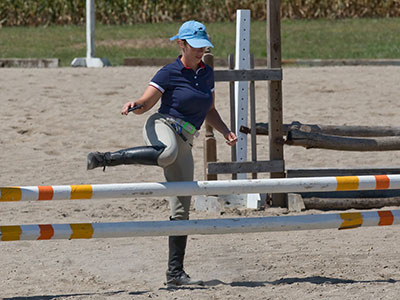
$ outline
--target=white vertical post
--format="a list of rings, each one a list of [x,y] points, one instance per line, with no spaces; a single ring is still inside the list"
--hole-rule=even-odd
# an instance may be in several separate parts
[[[236,158],[238,162],[243,162],[247,161],[247,135],[239,131],[240,127],[244,126],[248,127],[248,81],[240,81],[235,83],[235,110],[236,134],[238,138],[236,149]],[[250,55],[249,57],[250,49],[250,10],[237,10],[236,31],[236,42],[235,65],[236,70],[250,69]],[[246,179],[246,174],[238,174],[237,179]]]
[[[89,67],[103,67],[104,65],[103,61],[100,59],[95,57],[95,11],[94,0],[86,0],[86,39],[87,43],[86,66]]]
[[[94,44],[95,28],[95,13],[94,0],[86,0],[86,35],[87,49],[87,53],[86,58],[88,59],[94,57],[95,57],[95,48]]]
[[[235,81],[235,117],[236,133],[238,140],[236,147],[236,160],[239,162],[243,162],[247,161],[247,135],[239,131],[241,126],[245,126],[248,127],[248,113],[249,81]],[[241,9],[236,11],[236,46],[235,69],[238,70],[250,70],[250,23],[251,19],[250,10],[246,9]],[[260,194],[247,194],[245,195],[240,195],[241,203],[249,208],[260,208],[262,201]],[[237,179],[247,179],[247,174],[237,174]]]
[[[235,83],[235,127],[238,140],[236,148],[236,160],[239,162],[243,162],[247,161],[247,135],[241,132],[239,127],[244,126],[248,127],[248,105],[249,85],[249,81],[239,81]],[[235,70],[246,70],[250,69],[250,31],[251,17],[250,10],[237,10],[236,31],[236,43]],[[261,204],[261,198],[260,194],[242,194],[239,198],[243,206],[247,205],[247,208],[259,208]],[[236,174],[238,179],[247,179],[247,174],[243,173],[241,174]]]
[[[72,61],[71,65],[75,67],[100,67],[109,66],[110,64],[107,58],[96,58],[95,55],[95,4],[94,0],[86,0],[86,36],[87,50],[85,58],[76,58]]]

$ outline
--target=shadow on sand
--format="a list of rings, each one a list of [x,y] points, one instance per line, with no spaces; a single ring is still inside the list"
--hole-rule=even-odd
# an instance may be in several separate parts
[[[289,278],[283,278],[273,281],[236,281],[229,283],[227,283],[217,279],[204,282],[204,286],[188,286],[173,288],[161,288],[158,290],[166,290],[170,291],[177,290],[197,290],[220,285],[225,285],[235,287],[264,287],[270,285],[279,285],[299,283],[310,283],[319,285],[328,284],[346,284],[369,283],[395,283],[400,282],[393,279],[381,280],[358,280],[334,278],[317,276],[301,278],[297,277]],[[100,293],[80,293],[70,294],[50,295],[20,296],[5,298],[1,298],[4,300],[49,300],[66,297],[81,296],[110,296],[124,293],[128,293],[130,295],[143,295],[152,291],[138,291],[130,292],[123,290],[119,291],[116,291]]]
[[[313,277],[298,278],[300,277],[286,278],[282,278],[278,280],[272,281],[235,281],[230,283],[226,283],[222,281],[218,280],[212,280],[205,282],[205,286],[229,285],[233,287],[243,286],[244,287],[261,287],[269,285],[293,284],[296,283],[310,283],[319,285],[324,284],[345,284],[368,283],[394,283],[399,282],[393,279],[381,280],[358,280],[346,279],[334,278],[318,276],[311,276]]]
[[[50,295],[46,295],[24,296],[18,296],[14,297],[2,298],[4,300],[50,300],[59,298],[72,297],[77,296],[75,297],[84,296],[110,296],[125,293],[127,293],[127,291],[122,290],[120,291],[115,291],[100,293],[80,293],[68,294]],[[130,292],[127,294],[132,295],[139,295],[147,293],[151,291],[136,291],[134,292]]]

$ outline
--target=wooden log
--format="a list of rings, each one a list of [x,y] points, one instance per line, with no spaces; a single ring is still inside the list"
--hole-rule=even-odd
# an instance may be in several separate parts
[[[356,198],[347,199],[329,198],[317,198],[314,197],[310,198],[303,198],[306,209],[331,210],[337,210],[360,209],[377,209],[390,206],[400,206],[400,198],[396,197],[390,198],[373,198],[369,199],[363,198],[360,199]]]
[[[269,135],[268,123],[256,123],[256,134],[259,135]],[[239,130],[240,130],[240,132],[247,134],[251,134],[251,128],[245,126],[241,126]],[[289,133],[290,125],[286,124],[283,124],[283,135],[287,135],[288,131]]]
[[[347,151],[383,151],[400,150],[400,137],[390,137],[372,138],[368,139],[364,138],[343,137],[314,133],[305,132],[300,130],[292,130],[288,132],[286,144],[297,146],[302,146],[308,149],[311,148],[316,148]]]
[[[337,176],[349,176],[372,175],[381,175],[396,174],[400,174],[400,167],[363,167],[361,168],[316,168],[300,169],[302,168],[294,169],[286,169],[287,178],[312,177]]]
[[[306,132],[327,134],[330,135],[344,136],[363,137],[373,137],[396,136],[400,136],[400,127],[382,126],[348,126],[344,125],[340,126],[334,125],[303,124],[299,122],[295,121],[290,124],[283,124],[283,132],[286,136],[288,132],[293,129],[299,129]],[[256,134],[261,135],[268,135],[268,123],[256,123]],[[251,129],[243,126],[240,130],[244,133],[250,133]]]
[[[205,130],[206,128],[205,137],[203,142],[204,150],[204,162],[203,166],[204,174],[204,180],[216,180],[218,179],[216,174],[207,174],[207,166],[208,162],[217,162],[217,143],[214,134],[212,126],[205,120]],[[211,67],[214,68],[214,57],[209,47],[203,57],[203,61]]]
[[[400,136],[400,127],[380,126],[346,126],[324,125],[309,125],[300,125],[299,129],[303,131],[315,133],[321,133],[331,135],[345,136],[358,137],[377,137],[396,136]],[[295,125],[293,122],[291,126],[292,129]]]

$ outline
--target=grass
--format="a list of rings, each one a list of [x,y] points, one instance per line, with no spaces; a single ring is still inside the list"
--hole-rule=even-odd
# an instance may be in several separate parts
[[[400,22],[400,18],[395,19],[349,19],[337,21],[288,21],[284,23],[282,34],[283,46],[283,54],[285,58],[319,58],[324,59],[347,58],[400,58],[400,38],[399,34]]]
[[[321,59],[370,58],[400,58],[400,38],[398,30],[400,26],[400,18],[386,18],[380,19],[311,20],[283,20],[281,32],[282,36],[282,59],[298,58]],[[74,57],[84,57],[86,53],[86,35],[84,26],[50,26],[46,27],[6,27],[0,28],[0,58],[60,58],[62,66],[69,66]],[[161,24],[141,24],[130,26],[116,26],[96,25],[96,57],[108,57],[112,65],[122,65],[125,57],[175,57],[178,53],[177,46],[167,39],[175,34],[181,24],[175,23],[163,23]],[[235,23],[218,23],[206,24],[214,46],[213,52],[216,57],[226,58],[228,54],[235,52]],[[266,57],[266,22],[252,22],[251,29],[251,52],[258,58]]]

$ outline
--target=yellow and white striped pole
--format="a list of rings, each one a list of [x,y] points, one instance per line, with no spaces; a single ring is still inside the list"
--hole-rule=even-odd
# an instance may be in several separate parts
[[[159,197],[178,196],[201,195],[219,195],[261,193],[321,192],[330,191],[371,190],[394,189],[400,189],[400,175],[377,175],[373,176],[318,177],[273,179],[226,180],[212,181],[174,182],[146,183],[104,184],[74,185],[42,186],[30,186],[0,187],[0,201],[14,201],[88,199],[123,198],[140,197]]]
[[[200,235],[217,234],[248,233],[261,232],[284,231],[312,230],[319,229],[349,229],[367,226],[387,226],[400,224],[400,209],[390,211],[374,211],[309,215],[245,218],[210,219],[181,221],[152,221],[130,222],[98,223],[56,224],[16,225],[0,226],[0,235],[1,241],[36,240],[65,239],[117,238],[122,237],[156,236],[185,235],[202,234]]]

